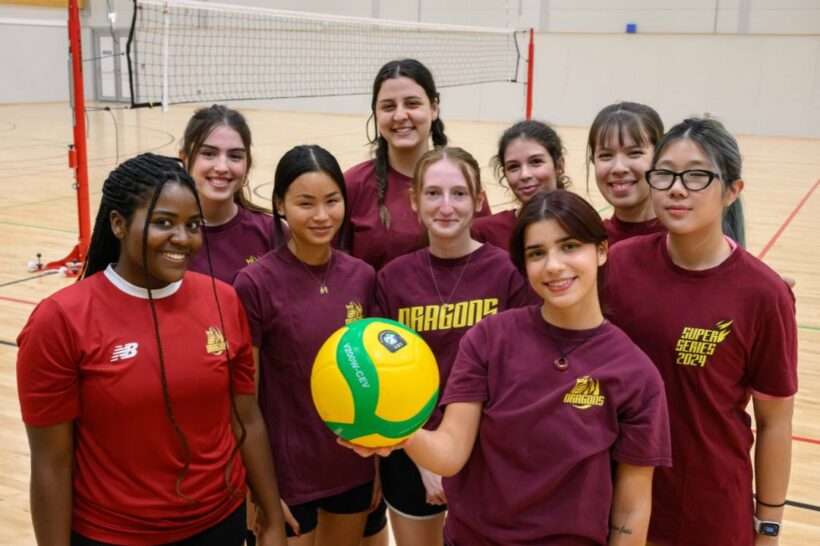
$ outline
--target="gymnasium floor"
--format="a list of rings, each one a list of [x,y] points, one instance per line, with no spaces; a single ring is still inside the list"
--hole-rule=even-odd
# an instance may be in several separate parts
[[[75,245],[77,224],[73,174],[67,167],[66,146],[71,140],[71,117],[67,104],[0,105],[0,183],[3,197],[0,201],[0,224],[5,242],[0,248],[0,544],[25,546],[34,544],[28,508],[28,448],[19,413],[15,382],[16,337],[37,301],[73,281],[56,274],[33,274],[26,272],[26,263],[40,253],[44,262],[63,257]],[[795,412],[793,469],[782,546],[815,546],[820,544],[820,347],[820,249],[815,235],[820,229],[820,140],[752,137],[740,137],[746,184],[743,196],[746,212],[749,249],[782,274],[796,279],[800,352],[800,387]],[[252,127],[254,166],[250,179],[259,202],[268,203],[277,159],[294,144],[318,143],[333,151],[344,169],[368,157],[364,129],[366,114],[351,116],[275,112],[261,109],[242,109]],[[92,211],[96,211],[101,183],[116,162],[146,151],[175,155],[192,106],[175,106],[168,112],[144,110],[87,113]],[[445,119],[451,143],[468,149],[487,166],[496,142],[506,125],[449,121]],[[584,158],[586,128],[560,128],[574,190],[587,196],[605,217],[612,213],[595,189],[586,190]],[[503,210],[511,195],[495,182],[488,166],[483,173],[493,210]]]

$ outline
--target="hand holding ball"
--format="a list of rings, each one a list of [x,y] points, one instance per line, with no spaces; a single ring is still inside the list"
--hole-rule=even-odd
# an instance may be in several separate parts
[[[438,399],[439,373],[435,358],[429,347],[416,332],[395,321],[379,318],[368,318],[351,323],[334,332],[321,347],[314,362],[311,377],[311,388],[314,404],[321,418],[334,433],[351,443],[372,448],[395,445],[413,433],[425,423],[435,408]]]

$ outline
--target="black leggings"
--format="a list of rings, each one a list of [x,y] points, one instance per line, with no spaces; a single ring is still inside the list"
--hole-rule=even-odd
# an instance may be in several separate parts
[[[166,546],[242,546],[245,540],[246,532],[246,510],[244,502],[241,507],[220,522],[210,528],[184,540],[167,544]],[[93,540],[72,532],[71,546],[116,546],[116,545]]]

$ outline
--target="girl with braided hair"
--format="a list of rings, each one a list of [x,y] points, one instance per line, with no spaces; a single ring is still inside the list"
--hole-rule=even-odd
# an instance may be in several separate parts
[[[248,174],[252,166],[251,133],[244,116],[239,112],[223,105],[215,104],[196,111],[190,119],[184,133],[180,155],[188,172],[195,181],[204,213],[204,230],[208,238],[211,262],[209,267],[208,256],[202,250],[193,257],[189,270],[204,273],[212,272],[218,279],[231,283],[240,269],[253,262],[275,246],[271,210],[252,204],[248,183]]]
[[[103,184],[103,195],[81,281],[41,301],[18,338],[17,376],[19,397],[31,451],[31,512],[37,543],[61,546],[141,545],[240,546],[245,538],[245,483],[246,477],[263,511],[259,527],[259,544],[285,545],[277,486],[263,420],[255,400],[254,372],[249,330],[240,302],[231,287],[199,273],[186,272],[186,265],[203,244],[201,209],[193,181],[177,159],[145,153],[118,166]]]
[[[440,100],[432,74],[422,63],[413,59],[393,60],[382,66],[374,80],[371,104],[371,118],[374,122],[375,134],[371,142],[375,149],[375,158],[356,165],[345,173],[352,230],[350,248],[353,255],[362,259],[378,270],[390,260],[423,247],[422,229],[410,205],[409,190],[412,184],[412,177],[418,159],[433,146],[438,147],[445,146],[448,141],[440,115]],[[485,203],[478,216],[490,215],[489,206]]]

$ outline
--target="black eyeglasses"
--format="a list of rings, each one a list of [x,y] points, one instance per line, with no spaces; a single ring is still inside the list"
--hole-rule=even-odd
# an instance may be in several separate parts
[[[675,180],[679,177],[684,187],[690,191],[701,191],[707,188],[711,184],[713,180],[721,176],[717,173],[706,170],[695,169],[676,172],[664,169],[653,169],[645,172],[645,178],[648,184],[654,189],[663,191],[671,188],[674,184]]]

